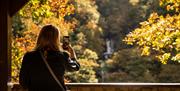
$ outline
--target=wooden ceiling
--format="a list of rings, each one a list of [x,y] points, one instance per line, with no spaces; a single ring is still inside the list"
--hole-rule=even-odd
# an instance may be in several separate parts
[[[9,10],[10,16],[12,16],[22,8],[29,0],[10,0],[9,5]]]

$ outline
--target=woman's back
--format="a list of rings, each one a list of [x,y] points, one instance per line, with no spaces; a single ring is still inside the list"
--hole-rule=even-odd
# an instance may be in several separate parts
[[[26,53],[23,59],[23,64],[21,64],[25,66],[21,68],[23,68],[21,72],[21,74],[27,74],[25,75],[20,75],[23,76],[27,76],[25,77],[19,77],[26,80],[28,76],[28,81],[26,81],[28,85],[29,90],[36,91],[61,91],[60,88],[49,72],[38,51],[32,51],[34,52],[30,52]],[[55,74],[58,78],[61,83],[64,84],[64,77],[63,77],[65,70],[66,61],[63,54],[61,52],[57,51],[48,51],[47,54],[47,60],[50,66]]]

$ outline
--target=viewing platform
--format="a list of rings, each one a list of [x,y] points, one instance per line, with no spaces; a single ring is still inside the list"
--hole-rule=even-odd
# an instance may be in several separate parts
[[[180,91],[180,83],[68,83],[66,84],[70,89],[72,91]],[[21,87],[20,88],[19,84],[12,84],[10,85],[9,86],[9,91],[23,91]]]

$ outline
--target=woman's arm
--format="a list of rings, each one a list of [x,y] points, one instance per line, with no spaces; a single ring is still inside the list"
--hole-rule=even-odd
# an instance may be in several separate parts
[[[77,60],[76,55],[74,51],[71,46],[68,46],[68,49],[66,51],[68,52],[63,52],[64,55],[66,60],[65,62],[65,66],[68,71],[78,71],[80,69],[80,65]]]

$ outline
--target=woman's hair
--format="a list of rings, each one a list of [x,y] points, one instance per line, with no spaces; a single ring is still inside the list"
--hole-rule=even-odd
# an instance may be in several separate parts
[[[35,50],[48,50],[59,51],[60,49],[60,34],[59,30],[54,26],[52,25],[47,25],[43,27],[40,32],[38,37],[36,45]]]

